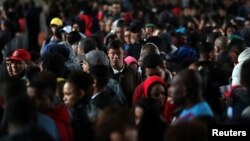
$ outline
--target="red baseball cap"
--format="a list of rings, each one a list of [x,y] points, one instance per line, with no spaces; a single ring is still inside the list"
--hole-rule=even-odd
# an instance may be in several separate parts
[[[27,50],[23,49],[19,49],[15,50],[12,54],[11,57],[10,57],[6,60],[10,60],[23,61],[21,60],[30,61],[31,59],[31,58],[30,54]]]

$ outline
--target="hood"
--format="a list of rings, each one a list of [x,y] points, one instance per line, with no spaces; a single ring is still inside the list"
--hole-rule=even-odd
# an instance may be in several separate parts
[[[69,112],[66,106],[64,105],[58,105],[53,108],[55,109],[53,109],[49,112],[47,113],[50,117],[56,121],[59,121],[65,124],[66,125],[70,125],[71,119],[70,113]]]
[[[238,62],[243,62],[249,58],[250,58],[250,48],[246,48],[242,53],[241,52],[238,58]]]
[[[152,76],[148,78],[144,81],[143,87],[144,89],[143,97],[147,98],[149,95],[149,90],[154,84],[158,83],[162,84],[165,88],[166,92],[167,90],[167,85],[166,84],[162,78],[158,76]]]

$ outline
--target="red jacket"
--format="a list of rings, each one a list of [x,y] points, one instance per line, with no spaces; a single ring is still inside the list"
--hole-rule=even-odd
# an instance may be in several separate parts
[[[162,83],[166,88],[166,100],[164,104],[163,108],[161,112],[162,117],[163,117],[168,124],[170,124],[172,120],[175,107],[171,101],[170,99],[171,99],[167,94],[168,89],[169,85],[166,84],[160,77],[156,76],[152,76],[148,78],[143,82],[137,86],[134,92],[133,97],[133,105],[135,105],[139,100],[139,99],[143,97],[146,98],[148,97],[148,92],[147,92],[151,85],[158,82],[158,83]]]
[[[59,133],[60,139],[60,141],[73,141],[73,131],[71,125],[71,117],[69,112],[66,106],[64,105],[59,105],[57,106],[49,112],[46,114],[51,117],[55,123]]]

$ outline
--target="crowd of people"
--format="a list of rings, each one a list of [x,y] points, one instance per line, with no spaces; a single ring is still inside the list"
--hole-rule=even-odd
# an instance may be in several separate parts
[[[117,1],[93,0],[44,0],[41,8],[32,0],[23,4],[18,0],[7,0],[3,3],[0,13],[0,45],[1,51],[0,60],[1,64],[0,69],[0,140],[13,141],[22,141],[26,140],[43,141],[177,141],[185,140],[196,141],[208,141],[208,128],[212,126],[227,125],[245,125],[250,123],[250,1],[246,0],[201,0],[161,0],[157,1],[147,0],[121,0]]]

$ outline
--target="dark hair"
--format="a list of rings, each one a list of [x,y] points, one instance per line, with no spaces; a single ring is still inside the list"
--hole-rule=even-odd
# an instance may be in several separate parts
[[[123,48],[124,45],[122,41],[118,39],[114,39],[116,40],[111,41],[109,45],[108,44],[108,49],[116,49]]]
[[[213,45],[212,44],[207,42],[204,42],[200,44],[199,47],[199,52],[202,53],[208,53],[213,51],[214,49]]]
[[[35,123],[36,121],[36,111],[34,107],[35,107],[32,103],[30,99],[29,99],[27,95],[25,96],[20,96],[13,99],[8,102],[6,106],[5,113],[5,117],[7,121],[8,124],[14,124],[24,126],[31,125]]]
[[[97,46],[97,44],[95,40],[93,38],[87,37],[86,39],[82,39],[80,42],[81,46],[84,50],[84,52],[85,54],[92,50],[95,50]]]
[[[89,92],[89,88],[91,87],[93,83],[93,79],[90,74],[85,73],[87,72],[79,71],[74,71],[70,73],[66,80],[66,82],[73,83],[73,84],[77,89],[84,90],[85,93],[88,93]]]
[[[146,43],[152,43],[156,45],[159,49],[160,50],[162,50],[162,39],[160,37],[156,36],[150,36],[152,37],[148,37],[146,40]]]
[[[135,129],[135,125],[132,118],[131,117],[130,113],[125,109],[121,109],[116,107],[105,108],[101,115],[99,116],[98,117],[95,126],[95,141],[110,141],[110,134],[116,132],[123,134],[127,131],[125,130],[134,129]]]
[[[231,50],[236,49],[239,51],[238,54],[239,55],[244,49],[245,51],[246,46],[245,48],[245,44],[243,40],[241,39],[234,39],[229,43],[228,47],[229,51],[233,51]]]
[[[40,72],[40,68],[38,67],[32,67],[34,66],[27,68],[25,72],[25,76],[26,76],[28,80],[32,80],[32,79],[36,74]]]
[[[176,75],[178,75],[185,86],[187,91],[187,98],[192,101],[195,102],[199,101],[201,99],[202,89],[202,80],[201,76],[197,71],[189,69],[185,69],[181,71]]]
[[[5,103],[9,103],[7,102],[14,98],[20,96],[27,95],[26,90],[26,84],[21,78],[17,77],[13,76],[15,77],[11,77],[2,83],[1,84],[1,93],[0,91],[1,96],[3,96],[5,100]]]
[[[107,84],[109,80],[110,77],[108,68],[106,66],[102,65],[95,65],[97,66],[90,67],[90,72],[92,76],[96,81],[96,86],[102,88],[104,88]]]
[[[75,31],[73,31],[69,33],[67,38],[69,43],[71,44],[71,45],[80,41],[81,39],[81,34],[80,36],[79,32]]]
[[[240,75],[241,83],[248,88],[250,88],[250,73],[249,75],[250,69],[250,59],[248,59],[245,61],[244,62],[241,69]]]
[[[143,110],[143,115],[138,125],[138,136],[139,140],[149,141],[156,140],[163,140],[163,137],[165,129],[167,126],[165,122],[161,119],[160,114],[160,109],[157,103],[152,99],[140,99],[137,104],[137,106],[141,107]]]
[[[158,66],[160,66],[162,68],[164,67],[164,63],[160,55],[156,54],[150,54],[148,55],[143,59],[142,64],[143,62],[143,67],[146,68],[154,68]]]
[[[45,94],[51,98],[53,101],[56,92],[57,84],[56,76],[53,73],[49,72],[39,72],[41,73],[37,73],[30,82],[30,87],[32,87],[42,92],[46,92],[45,91],[47,92],[43,94]]]
[[[196,32],[191,32],[187,34],[187,40],[186,38],[187,45],[191,46],[192,47],[196,47],[198,43],[200,40],[199,34]]]
[[[63,77],[65,72],[66,67],[65,64],[64,58],[61,54],[57,53],[48,53],[44,54],[41,58],[41,61],[42,67],[48,71],[55,73],[58,77]]]

